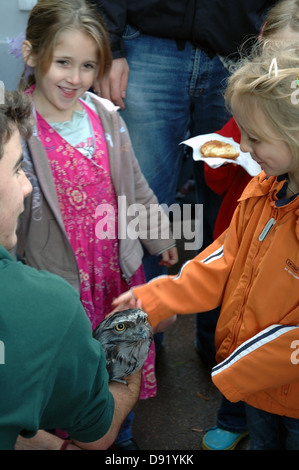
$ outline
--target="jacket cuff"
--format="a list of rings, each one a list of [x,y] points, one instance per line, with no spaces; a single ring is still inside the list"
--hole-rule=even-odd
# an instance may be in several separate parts
[[[125,58],[126,56],[126,50],[125,45],[122,39],[118,36],[111,34],[110,37],[110,46],[113,59],[121,58]]]
[[[212,380],[214,384],[226,398],[229,401],[234,403],[240,401],[244,401],[244,397],[240,391],[232,383],[230,379],[228,380],[220,374],[220,375],[212,376]]]

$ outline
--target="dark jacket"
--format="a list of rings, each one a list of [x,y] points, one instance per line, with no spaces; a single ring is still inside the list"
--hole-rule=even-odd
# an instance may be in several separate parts
[[[146,34],[161,37],[169,38],[177,40],[179,45],[183,45],[184,40],[189,41],[210,53],[226,56],[236,54],[244,40],[257,35],[261,28],[264,17],[270,7],[275,4],[276,0],[101,0],[97,2],[101,11],[105,18],[111,37],[111,46],[114,58],[125,56],[125,48],[122,37],[126,24],[130,24]]]

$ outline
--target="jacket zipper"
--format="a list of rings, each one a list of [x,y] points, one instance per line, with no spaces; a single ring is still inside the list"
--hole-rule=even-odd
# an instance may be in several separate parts
[[[260,243],[256,252],[252,263],[252,267],[250,276],[246,291],[240,312],[237,320],[234,326],[232,340],[231,345],[228,352],[228,356],[232,354],[236,346],[236,341],[238,334],[240,328],[241,320],[243,316],[244,309],[250,288],[252,283],[253,277],[255,270],[255,265],[261,248],[261,244],[266,238],[275,224],[277,220],[273,217],[271,217],[260,234],[258,239]]]
[[[267,222],[267,223],[264,228],[260,235],[258,240],[261,242],[264,241],[267,236],[274,225],[276,221],[273,217]]]

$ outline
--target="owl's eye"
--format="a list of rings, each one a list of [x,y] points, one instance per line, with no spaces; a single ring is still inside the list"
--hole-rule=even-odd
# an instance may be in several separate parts
[[[124,323],[120,323],[115,326],[116,331],[121,332],[125,330],[126,329],[126,325]]]

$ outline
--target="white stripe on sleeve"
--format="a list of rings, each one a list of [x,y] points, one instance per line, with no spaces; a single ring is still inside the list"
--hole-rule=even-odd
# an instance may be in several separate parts
[[[272,325],[259,333],[242,344],[226,359],[212,369],[212,377],[233,365],[235,363],[249,354],[253,352],[257,349],[275,340],[280,336],[298,327],[296,326]]]

